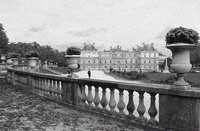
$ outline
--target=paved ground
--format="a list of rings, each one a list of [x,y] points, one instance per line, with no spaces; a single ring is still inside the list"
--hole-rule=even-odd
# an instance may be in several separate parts
[[[105,131],[129,131],[140,130],[130,126],[128,127],[119,123],[115,122],[89,114],[84,113],[73,110],[57,103],[40,98],[32,94],[23,91],[18,88],[12,88],[11,85],[5,84],[4,85],[0,84],[0,131],[15,130],[46,130],[50,131],[54,130],[63,131],[91,131],[96,130],[96,131],[100,130]]]

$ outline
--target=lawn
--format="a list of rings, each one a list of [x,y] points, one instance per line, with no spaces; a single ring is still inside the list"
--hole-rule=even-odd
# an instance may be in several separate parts
[[[176,75],[172,73],[145,73],[146,77],[146,78],[143,79],[146,80],[150,82],[161,83],[171,84],[175,81],[175,77]],[[185,81],[189,82],[193,87],[200,87],[200,73],[187,73],[185,77]]]

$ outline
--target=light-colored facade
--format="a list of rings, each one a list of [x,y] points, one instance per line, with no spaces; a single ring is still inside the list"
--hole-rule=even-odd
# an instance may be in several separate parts
[[[95,44],[85,44],[84,42],[83,48],[81,51],[81,61],[80,66],[81,70],[89,70],[87,69],[95,70],[99,70],[108,69],[112,68],[116,70],[136,71],[148,72],[149,71],[158,71],[159,69],[159,52],[154,48],[153,44],[148,45],[144,44],[140,48],[138,45],[137,49],[133,48],[132,49],[131,51],[127,50],[123,50],[122,51],[121,46],[114,47],[113,49],[111,46],[109,50],[99,51],[95,48]]]

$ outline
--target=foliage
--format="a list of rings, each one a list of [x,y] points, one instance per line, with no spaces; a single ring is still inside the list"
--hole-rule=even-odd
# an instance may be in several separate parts
[[[190,57],[190,61],[194,68],[196,66],[200,66],[200,44],[197,44],[196,48],[192,51],[191,50]]]
[[[180,28],[175,28],[170,30],[166,35],[166,43],[168,44],[172,44],[181,42],[182,43],[197,44],[199,39],[198,33],[192,29],[182,28],[184,27],[178,27]]]
[[[66,52],[67,55],[80,55],[81,51],[79,50],[81,49],[74,46],[70,46],[70,48],[69,46]]]
[[[14,54],[11,54],[11,58],[18,58],[19,56],[20,55],[16,53],[12,53]]]
[[[4,53],[3,54],[5,53],[6,55],[7,51],[7,47],[9,40],[7,36],[5,31],[4,30],[3,26],[0,22],[0,53]]]
[[[29,57],[38,57],[39,56],[38,53],[34,51],[30,51],[30,52],[26,54],[27,59]]]
[[[65,60],[64,55],[65,57],[65,52],[59,52],[58,50],[54,49],[50,46],[46,45],[44,46],[43,44],[42,46],[36,42],[28,43],[19,42],[15,43],[12,43],[8,44],[8,52],[12,52],[20,54],[20,55],[22,58],[26,57],[26,54],[31,51],[34,51],[38,53],[39,57],[39,58],[43,64],[46,61],[53,63],[57,63],[61,66],[64,66],[65,64]]]

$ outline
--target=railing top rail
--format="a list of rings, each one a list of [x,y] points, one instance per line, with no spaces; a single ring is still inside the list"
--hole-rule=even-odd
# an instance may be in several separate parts
[[[141,91],[156,93],[164,94],[168,95],[172,95],[189,97],[193,97],[200,98],[200,88],[197,88],[193,87],[187,90],[175,90],[171,89],[170,85],[157,84],[147,83],[132,83],[115,81],[101,80],[96,79],[78,78],[69,78],[65,76],[55,75],[42,73],[25,71],[15,69],[11,68],[8,67],[8,71],[14,71],[15,73],[27,75],[27,74],[31,76],[41,78],[55,80],[70,82],[76,82],[74,83],[89,85],[94,86],[98,86],[104,88],[104,87],[109,88],[122,89],[126,90]]]

